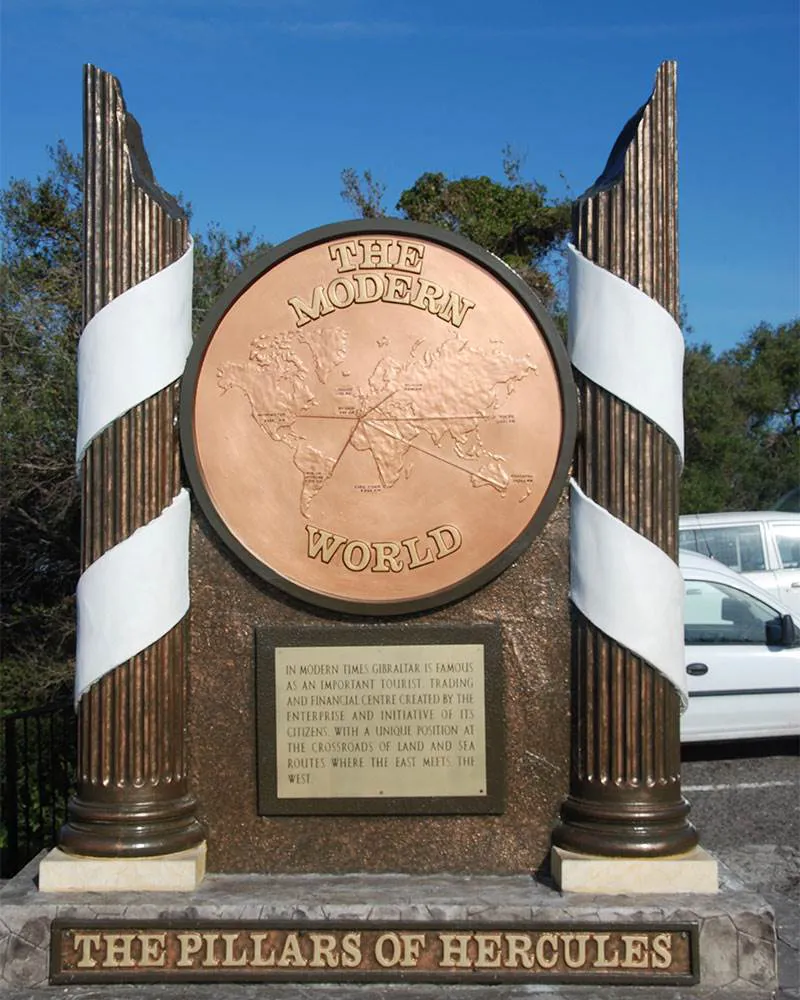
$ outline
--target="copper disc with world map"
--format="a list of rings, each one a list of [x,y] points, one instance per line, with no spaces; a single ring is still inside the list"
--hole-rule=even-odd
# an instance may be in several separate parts
[[[238,278],[214,308],[192,349],[183,382],[181,429],[186,464],[197,500],[222,539],[246,564],[271,583],[314,604],[357,614],[392,615],[434,607],[462,596],[489,581],[517,558],[549,516],[565,483],[575,432],[574,390],[564,349],[547,313],[518,276],[497,259],[456,236],[434,228],[392,220],[367,220],[315,229],[267,253]]]

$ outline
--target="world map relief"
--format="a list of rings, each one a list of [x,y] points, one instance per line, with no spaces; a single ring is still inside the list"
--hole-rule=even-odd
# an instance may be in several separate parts
[[[347,329],[337,326],[262,334],[252,341],[247,362],[227,362],[217,369],[217,384],[224,393],[234,388],[246,397],[254,422],[271,439],[285,447],[301,477],[299,505],[303,517],[310,518],[313,500],[336,475],[343,457],[350,448],[370,454],[382,489],[391,489],[402,479],[413,476],[414,459],[422,455],[459,469],[472,488],[488,488],[505,497],[513,476],[504,457],[487,448],[480,430],[487,421],[514,423],[512,394],[520,382],[538,373],[530,356],[515,357],[505,352],[502,340],[491,341],[488,349],[471,343],[458,332],[430,348],[420,339],[401,360],[391,354],[391,337],[383,336],[376,344],[377,359],[365,383],[352,386],[346,365],[351,345]],[[314,433],[327,419],[343,422],[343,444],[333,453]],[[331,390],[334,373],[342,384]]]

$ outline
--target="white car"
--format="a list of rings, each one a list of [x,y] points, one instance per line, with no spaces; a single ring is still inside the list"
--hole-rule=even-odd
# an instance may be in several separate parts
[[[800,615],[800,513],[781,511],[756,511],[681,515],[679,522],[679,548],[692,550],[717,560],[746,576],[789,608],[796,616]]]
[[[681,721],[681,742],[743,739],[800,735],[800,619],[793,617],[788,607],[742,575],[711,559],[690,551],[680,551],[679,561],[685,585],[684,624],[689,706]]]

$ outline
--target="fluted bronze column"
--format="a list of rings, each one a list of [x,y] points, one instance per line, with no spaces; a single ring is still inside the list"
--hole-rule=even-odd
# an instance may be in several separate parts
[[[670,683],[649,664],[599,630],[573,607],[572,766],[570,792],[552,841],[558,846],[587,854],[626,856],[661,856],[686,852],[698,843],[680,787],[679,695]],[[676,68],[672,61],[661,64],[651,98],[626,125],[614,146],[602,176],[573,206],[574,243],[584,256],[645,292],[678,319]],[[579,396],[579,421],[573,476],[585,494],[676,560],[680,461],[676,444],[644,415],[574,370]]]
[[[96,682],[81,699],[78,711],[78,787],[59,841],[63,849],[80,854],[104,856],[147,856],[174,852],[196,844],[204,838],[187,785],[184,745],[187,645],[185,619],[162,638]],[[188,219],[176,202],[156,185],[136,120],[127,114],[117,79],[89,65],[84,74],[84,324],[117,296],[179,258],[189,245]],[[112,547],[160,514],[180,490],[181,470],[177,421],[179,386],[176,382],[119,417],[90,443],[82,459],[82,571]]]

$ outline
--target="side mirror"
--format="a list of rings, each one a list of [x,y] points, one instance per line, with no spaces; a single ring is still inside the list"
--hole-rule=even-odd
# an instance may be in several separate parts
[[[792,647],[800,642],[800,634],[791,614],[784,614],[766,623],[765,627],[767,645],[772,646]]]

